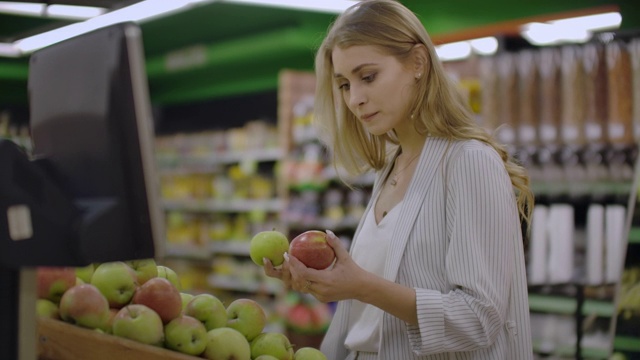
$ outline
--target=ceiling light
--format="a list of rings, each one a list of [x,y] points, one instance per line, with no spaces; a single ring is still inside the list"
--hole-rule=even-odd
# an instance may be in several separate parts
[[[235,3],[239,3],[290,8],[311,11],[335,13],[341,13],[351,6],[358,2],[354,0],[334,0],[312,1],[288,0],[223,0],[224,2]]]
[[[66,39],[100,28],[126,21],[140,22],[144,20],[148,20],[174,12],[188,5],[199,2],[199,0],[175,0],[171,1],[161,0],[146,0],[134,4],[90,19],[85,21],[76,23],[16,41],[15,44],[23,53],[29,53],[41,48],[48,46]]]
[[[460,60],[468,57],[472,54],[472,49],[470,43],[466,41],[457,42],[440,45],[436,47],[436,51],[439,58],[443,61]]]
[[[11,57],[18,57],[21,55],[21,51],[12,43],[0,43],[0,56]]]
[[[444,44],[436,46],[436,52],[440,60],[445,61],[461,60],[469,57],[473,53],[481,55],[491,55],[497,52],[499,46],[498,41],[495,37],[484,37],[475,39]]]
[[[474,52],[483,55],[489,55],[493,54],[497,51],[498,47],[498,40],[494,37],[485,37],[476,39],[468,40]]]
[[[83,6],[61,5],[49,5],[41,3],[31,3],[9,2],[0,1],[0,13],[5,13],[18,15],[45,18],[49,18],[71,20],[83,20],[100,15],[106,12],[106,8]]]
[[[620,13],[614,12],[605,13],[550,21],[545,23],[530,23],[524,24],[521,28],[521,35],[532,44],[537,45],[554,45],[564,43],[584,43],[590,39],[594,31],[606,30],[619,28],[622,20]]]

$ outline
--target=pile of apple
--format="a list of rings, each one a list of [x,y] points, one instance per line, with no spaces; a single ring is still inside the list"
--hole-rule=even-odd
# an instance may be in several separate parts
[[[211,360],[327,360],[318,349],[307,347],[301,348],[294,352],[293,346],[283,333],[265,331],[266,314],[261,305],[252,299],[242,298],[236,299],[226,306],[214,295],[204,293],[194,295],[181,291],[180,281],[174,270],[158,264],[152,259],[107,262],[79,268],[69,267],[38,267],[37,272],[37,312],[39,316],[57,319],[82,327],[144,343]]]

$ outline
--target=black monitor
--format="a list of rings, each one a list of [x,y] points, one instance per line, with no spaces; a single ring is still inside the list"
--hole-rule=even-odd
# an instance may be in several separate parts
[[[39,50],[30,56],[28,85],[31,134],[33,149],[28,163],[16,156],[8,156],[6,149],[0,178],[0,209],[6,213],[6,224],[0,219],[0,231],[8,235],[9,240],[0,240],[0,264],[11,267],[44,265],[75,266],[96,262],[159,257],[163,255],[164,231],[153,149],[154,134],[140,27],[133,23],[121,23],[86,33]]]

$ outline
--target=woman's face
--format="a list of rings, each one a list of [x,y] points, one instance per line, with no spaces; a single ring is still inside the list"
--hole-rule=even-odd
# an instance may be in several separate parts
[[[394,129],[399,130],[404,127],[411,126],[408,116],[409,105],[413,98],[416,79],[416,72],[400,62],[393,56],[382,53],[375,46],[352,46],[344,49],[337,47],[332,51],[332,61],[334,69],[334,81],[345,103],[350,110],[359,120],[367,131],[374,135],[382,135]]]

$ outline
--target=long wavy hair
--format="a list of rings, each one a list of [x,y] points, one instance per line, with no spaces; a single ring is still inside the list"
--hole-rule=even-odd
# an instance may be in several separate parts
[[[354,175],[361,174],[371,169],[380,170],[387,164],[392,147],[398,143],[393,132],[377,136],[369,133],[348,108],[334,83],[333,75],[332,52],[335,47],[344,48],[359,45],[371,45],[396,58],[402,63],[407,62],[415,45],[424,44],[429,58],[425,65],[424,76],[416,84],[415,98],[409,111],[416,130],[420,133],[452,140],[476,139],[493,147],[501,157],[515,190],[518,208],[521,217],[527,224],[531,220],[534,198],[525,169],[511,159],[505,147],[494,140],[474,119],[468,105],[438,59],[433,43],[424,26],[413,12],[395,0],[363,0],[345,11],[333,23],[318,50],[315,58],[316,86],[316,96],[314,110],[314,118],[322,139],[330,149],[336,165]]]

